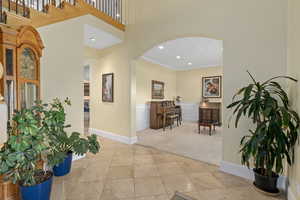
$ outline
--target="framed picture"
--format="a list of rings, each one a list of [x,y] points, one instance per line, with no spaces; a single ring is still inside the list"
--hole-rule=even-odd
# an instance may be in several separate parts
[[[222,96],[222,77],[220,76],[212,76],[210,77],[203,77],[202,80],[202,94],[203,98],[221,98]]]
[[[103,74],[102,77],[102,101],[105,102],[114,102],[114,75],[113,73],[109,73],[107,74]]]
[[[152,83],[152,99],[164,99],[164,82],[157,81],[153,80]]]

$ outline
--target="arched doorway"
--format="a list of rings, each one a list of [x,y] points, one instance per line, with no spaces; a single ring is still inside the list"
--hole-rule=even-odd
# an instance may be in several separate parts
[[[135,114],[136,132],[139,144],[152,147],[169,152],[189,157],[198,160],[218,165],[220,164],[222,157],[222,87],[223,65],[223,41],[205,37],[182,37],[160,43],[149,49],[141,56],[134,60],[135,82]],[[199,132],[198,120],[206,116],[203,115],[212,115],[213,124],[211,134],[209,130],[209,125],[202,124]],[[168,109],[171,109],[173,114],[177,114],[179,118],[178,127],[177,124],[177,118],[171,119],[168,115]],[[179,108],[180,113],[174,113],[173,107]],[[213,113],[206,114],[208,111]],[[214,124],[216,128],[214,132]]]

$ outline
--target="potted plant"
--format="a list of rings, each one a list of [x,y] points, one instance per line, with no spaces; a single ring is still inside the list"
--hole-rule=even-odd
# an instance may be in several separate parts
[[[49,200],[50,198],[53,174],[42,166],[47,161],[43,160],[47,154],[48,149],[47,136],[45,133],[45,129],[41,126],[43,118],[41,112],[43,109],[43,105],[38,104],[29,109],[23,109],[15,113],[12,120],[12,125],[8,132],[8,139],[0,150],[0,174],[4,176],[5,180],[9,180],[19,185],[22,198],[22,200]]]
[[[248,135],[241,138],[241,147],[240,151],[241,155],[241,162],[249,168],[252,162],[254,165],[254,170],[255,180],[254,185],[258,188],[269,193],[280,193],[276,186],[277,186],[277,179],[284,169],[285,159],[289,165],[292,165],[294,161],[294,148],[298,139],[299,117],[297,113],[290,107],[288,95],[282,87],[276,80],[279,79],[287,80],[297,82],[297,80],[288,76],[281,76],[275,77],[263,82],[256,81],[252,75],[248,72],[249,75],[253,82],[241,89],[234,95],[232,103],[226,108],[233,109],[233,115],[235,118],[235,127],[237,127],[242,116],[249,118],[255,126]]]
[[[48,157],[51,162],[50,164],[54,166],[53,168],[53,172],[55,176],[63,176],[69,173],[71,169],[72,160],[73,154],[82,155],[88,152],[95,154],[99,152],[100,146],[96,135],[87,136],[87,138],[82,138],[78,132],[74,132],[69,135],[65,130],[67,128],[71,126],[65,124],[66,120],[65,105],[71,105],[70,100],[66,99],[63,104],[60,100],[56,99],[51,104],[47,105],[47,110],[45,113],[44,127],[46,127],[50,140],[49,142],[50,146],[50,153]]]

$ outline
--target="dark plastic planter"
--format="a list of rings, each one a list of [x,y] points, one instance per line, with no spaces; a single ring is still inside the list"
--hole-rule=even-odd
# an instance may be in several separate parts
[[[265,175],[261,175],[260,171],[262,170],[258,169],[253,169],[255,177],[255,180],[254,185],[258,188],[266,192],[275,194],[279,193],[279,191],[277,187],[277,181],[279,176],[276,174],[274,172],[272,177],[264,176]]]
[[[54,166],[53,171],[54,175],[57,176],[64,176],[68,174],[71,170],[71,169],[73,154],[74,153],[70,152],[67,155],[67,156],[62,163],[61,163],[56,166]]]
[[[42,183],[32,186],[20,186],[21,198],[23,200],[50,200],[52,184],[53,180],[53,176],[50,176],[52,177]]]

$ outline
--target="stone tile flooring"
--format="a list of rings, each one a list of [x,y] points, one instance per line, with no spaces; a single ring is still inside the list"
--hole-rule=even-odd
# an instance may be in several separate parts
[[[278,198],[264,196],[254,189],[249,181],[220,172],[217,166],[212,165],[156,150],[136,145],[129,145],[123,144],[106,139],[101,139],[102,149],[100,153],[96,155],[89,154],[83,159],[74,162],[72,172],[67,176],[60,178],[55,178],[53,187],[52,200],[170,200],[176,191],[183,193],[199,200],[266,200],[283,199],[282,197]]]

